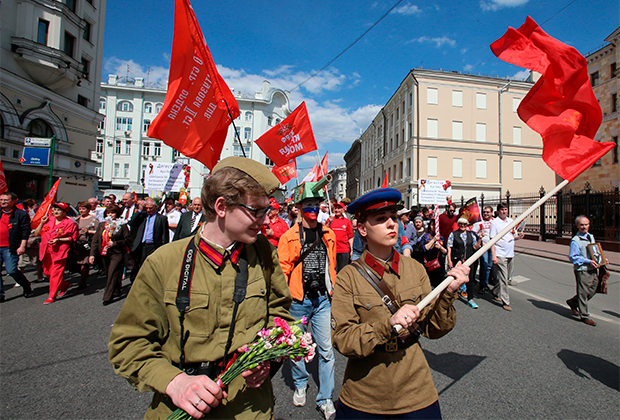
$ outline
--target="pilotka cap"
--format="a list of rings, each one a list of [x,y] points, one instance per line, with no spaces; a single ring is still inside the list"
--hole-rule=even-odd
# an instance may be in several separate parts
[[[267,167],[252,159],[242,157],[232,156],[224,159],[217,163],[212,170],[212,175],[220,169],[227,167],[233,167],[245,173],[254,179],[264,188],[267,195],[270,195],[279,187],[280,183],[278,179]]]

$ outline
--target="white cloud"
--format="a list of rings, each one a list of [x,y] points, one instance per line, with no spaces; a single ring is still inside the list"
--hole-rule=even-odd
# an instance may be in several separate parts
[[[423,11],[418,7],[418,6],[408,3],[398,7],[394,10],[395,13],[407,16],[419,14]]]
[[[452,47],[456,47],[456,41],[449,38],[445,36],[439,37],[431,37],[423,36],[414,39],[408,42],[430,43],[435,45],[438,49],[444,45],[447,45]]]
[[[140,77],[144,79],[145,84],[149,87],[157,87],[165,89],[167,85],[168,79],[169,69],[159,66],[155,66],[146,68],[132,60],[122,60],[115,57],[112,57],[103,64],[103,75],[102,80],[107,81],[107,75],[117,75],[122,78],[127,78],[134,79]]]
[[[484,11],[496,11],[503,8],[511,8],[520,6],[525,4],[530,0],[480,0],[480,8]]]
[[[466,64],[463,69],[467,72],[471,71],[474,67],[474,66],[470,64]]]
[[[525,69],[520,71],[519,71],[514,75],[510,78],[512,79],[517,80],[526,80],[530,75],[530,70]]]

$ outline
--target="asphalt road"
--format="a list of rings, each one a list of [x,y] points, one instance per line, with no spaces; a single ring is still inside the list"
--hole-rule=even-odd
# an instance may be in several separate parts
[[[620,413],[620,276],[615,272],[610,279],[608,295],[595,295],[590,304],[592,317],[599,324],[594,328],[574,319],[564,302],[574,294],[574,279],[571,264],[517,254],[515,275],[518,284],[510,289],[512,312],[507,312],[485,297],[478,299],[479,309],[471,309],[460,301],[454,302],[458,312],[457,326],[451,333],[439,340],[422,340],[440,398],[444,419],[619,419]],[[41,305],[47,296],[47,283],[34,284],[35,297],[28,299],[21,298],[21,287],[11,289],[13,280],[4,276],[8,300],[0,305],[0,419],[141,419],[152,396],[135,392],[125,380],[115,376],[107,359],[107,341],[111,327],[122,305],[122,300],[106,307],[101,306],[104,279],[92,274],[89,287],[84,291],[71,290],[66,297],[51,305]],[[313,404],[317,389],[316,361],[312,364],[307,406],[300,408],[292,406],[292,384],[289,367],[285,365],[275,376],[276,419],[320,419]],[[335,399],[340,388],[346,362],[345,358],[337,354]],[[78,279],[72,276],[69,281],[76,283]]]

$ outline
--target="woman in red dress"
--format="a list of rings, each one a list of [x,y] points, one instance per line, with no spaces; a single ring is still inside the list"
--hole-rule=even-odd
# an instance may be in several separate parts
[[[44,216],[35,231],[35,236],[41,236],[41,241],[39,249],[39,257],[42,262],[44,274],[48,275],[50,283],[49,297],[43,304],[49,304],[55,302],[57,298],[64,296],[70,285],[71,284],[63,280],[65,267],[72,243],[78,239],[78,229],[76,223],[72,220],[66,217],[67,212],[69,205],[63,202],[59,202],[52,205],[51,216],[53,217]]]

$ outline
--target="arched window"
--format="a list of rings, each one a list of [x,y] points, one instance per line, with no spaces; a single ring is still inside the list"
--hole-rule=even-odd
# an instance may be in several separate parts
[[[249,111],[248,110],[245,114],[245,120],[246,122],[250,122],[252,119],[252,113]]]
[[[158,115],[161,110],[163,106],[163,104],[159,103],[158,102],[155,106],[155,113]]]
[[[103,99],[100,99],[99,109],[103,111],[105,111],[106,107],[106,100],[102,98]]]
[[[276,126],[278,123],[279,125],[281,121],[278,117],[276,120]]]
[[[149,114],[152,113],[152,108],[153,110],[152,104],[147,102],[147,103],[144,104],[144,112]]]
[[[131,102],[127,101],[122,101],[118,103],[117,110],[119,111],[132,112],[133,110],[133,106]]]
[[[54,134],[51,126],[47,122],[42,119],[35,119],[28,124],[29,136],[30,137],[51,138]]]

